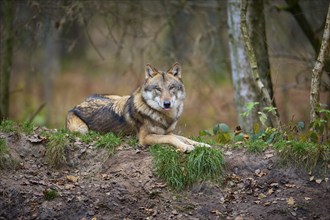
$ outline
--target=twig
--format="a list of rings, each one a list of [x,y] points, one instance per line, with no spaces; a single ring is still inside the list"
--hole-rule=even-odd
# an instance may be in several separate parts
[[[88,39],[90,43],[94,49],[100,57],[103,61],[105,59],[101,53],[96,46],[91,38],[90,34],[89,33],[86,20],[83,18],[84,29],[85,29]]]
[[[30,123],[33,121],[37,114],[39,114],[41,110],[45,107],[46,103],[47,102],[43,102],[31,116],[28,121]]]

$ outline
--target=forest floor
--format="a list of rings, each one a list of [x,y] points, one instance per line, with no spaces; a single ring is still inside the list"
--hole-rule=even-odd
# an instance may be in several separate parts
[[[248,152],[244,149],[223,149],[226,169],[222,179],[218,183],[206,182],[196,184],[188,189],[181,191],[171,189],[153,173],[153,164],[152,157],[148,149],[137,146],[133,147],[126,144],[118,148],[114,155],[110,156],[105,149],[96,149],[92,144],[85,144],[77,140],[68,148],[67,157],[67,166],[59,170],[50,169],[45,159],[46,146],[43,140],[36,134],[29,136],[21,133],[13,132],[6,133],[0,132],[0,137],[5,139],[11,156],[19,161],[19,167],[14,170],[0,170],[0,220],[23,219],[99,219],[230,219],[330,219],[330,183],[327,178],[323,179],[290,166],[281,166],[278,157],[274,151],[270,150],[257,154]]]

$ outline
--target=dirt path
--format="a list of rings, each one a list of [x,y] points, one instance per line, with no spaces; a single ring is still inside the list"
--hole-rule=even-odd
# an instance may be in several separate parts
[[[231,219],[330,219],[330,184],[323,179],[319,184],[317,177],[311,182],[311,176],[291,168],[278,166],[278,157],[271,151],[267,151],[261,154],[250,154],[243,150],[228,150],[224,152],[226,159],[226,175],[218,184],[212,183],[200,183],[185,191],[177,192],[171,190],[160,180],[156,178],[152,171],[152,157],[147,149],[134,149],[125,145],[110,158],[105,150],[100,150],[77,141],[68,151],[68,167],[61,170],[55,170],[49,169],[45,161],[45,147],[43,143],[33,143],[33,139],[22,134],[8,133],[0,133],[0,137],[5,138],[12,156],[20,161],[20,168],[16,170],[0,171],[0,219],[102,219]],[[50,190],[56,190],[59,194],[54,200],[45,200],[45,194]]]

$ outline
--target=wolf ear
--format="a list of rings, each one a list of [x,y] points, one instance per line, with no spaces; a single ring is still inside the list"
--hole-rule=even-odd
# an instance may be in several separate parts
[[[180,79],[181,79],[181,68],[179,64],[179,63],[176,62],[167,72],[167,73],[171,74],[176,77]]]
[[[146,67],[145,73],[145,77],[146,79],[154,77],[158,72],[158,70],[154,67],[149,64],[147,64]]]

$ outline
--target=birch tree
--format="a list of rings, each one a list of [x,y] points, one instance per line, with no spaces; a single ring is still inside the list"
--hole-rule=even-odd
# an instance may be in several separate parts
[[[241,17],[242,15],[240,10],[241,0],[229,0],[227,8],[228,13],[229,41],[232,75],[234,90],[234,96],[236,108],[238,115],[238,120],[243,129],[247,131],[251,131],[254,124],[259,123],[259,117],[258,112],[262,112],[265,107],[269,107],[269,104],[265,102],[264,95],[260,89],[257,82],[254,82],[253,71],[249,62],[247,51],[244,45],[244,41],[242,37],[241,26]],[[265,21],[263,11],[263,0],[249,1],[248,12],[245,19],[247,24],[252,46],[255,52],[256,65],[260,81],[263,85],[264,90],[268,91],[272,107],[275,107],[275,103],[273,95],[272,83],[270,73],[270,67],[266,40]],[[252,107],[247,108],[248,103],[257,103],[258,101],[259,105],[253,107],[253,110],[248,114],[242,115],[242,113],[246,112]],[[265,120],[265,126],[277,127],[278,123],[274,124],[272,120]]]
[[[318,111],[317,109],[320,103],[319,104],[320,94],[320,90],[321,78],[327,58],[329,57],[330,37],[330,4],[328,10],[328,11],[326,19],[322,42],[319,54],[315,63],[312,73],[311,85],[310,100],[311,109],[310,114],[310,122],[313,123],[319,116]]]
[[[244,118],[241,114],[247,111],[246,104],[250,102],[255,102],[257,99],[257,95],[254,88],[254,85],[250,67],[245,49],[244,44],[242,40],[240,21],[240,0],[228,0],[227,8],[228,16],[229,49],[232,78],[234,90],[234,99],[238,116],[238,123],[243,129],[247,131],[251,131],[256,120],[258,118],[257,111],[253,111]]]

